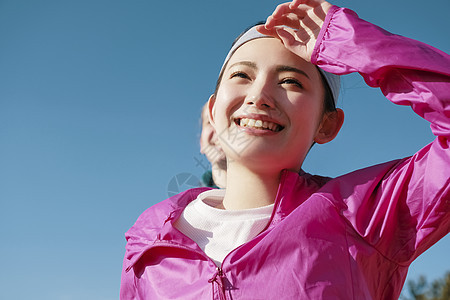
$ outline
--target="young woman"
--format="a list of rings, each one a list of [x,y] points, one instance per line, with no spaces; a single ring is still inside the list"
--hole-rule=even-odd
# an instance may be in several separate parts
[[[122,277],[121,299],[398,299],[410,264],[420,254],[449,232],[450,124],[450,59],[448,55],[425,44],[392,34],[362,20],[351,10],[340,8],[321,0],[299,0],[279,6],[265,24],[249,30],[233,46],[222,69],[216,91],[209,101],[209,115],[227,158],[227,190],[193,189],[167,199],[144,212],[126,235],[128,241]],[[392,103],[411,106],[415,112],[430,122],[436,139],[413,156],[360,170],[333,179],[310,175],[301,170],[301,164],[314,143],[327,143],[335,137],[343,123],[343,112],[333,107],[338,93],[338,79],[332,73],[340,75],[358,71],[369,86],[379,87]]]

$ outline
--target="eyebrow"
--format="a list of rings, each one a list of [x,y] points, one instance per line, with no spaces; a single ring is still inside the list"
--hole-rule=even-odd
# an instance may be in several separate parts
[[[276,68],[277,73],[278,72],[294,72],[302,75],[310,79],[306,72],[303,71],[294,67],[289,66],[285,65],[281,65]],[[241,62],[237,62],[228,67],[229,69],[235,66],[240,65],[244,65],[254,69],[257,70],[258,68],[256,64],[256,63],[249,61],[239,61]]]
[[[310,77],[303,71],[299,69],[289,66],[281,65],[283,66],[279,66],[276,68],[277,72],[294,72],[302,75],[310,79]]]
[[[230,66],[229,65],[229,69],[235,66],[240,65],[244,65],[252,68],[257,70],[258,69],[256,63],[249,61],[241,61],[236,63],[235,63]]]

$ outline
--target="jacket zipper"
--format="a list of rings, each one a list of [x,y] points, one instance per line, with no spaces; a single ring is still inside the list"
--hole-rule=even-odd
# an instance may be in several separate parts
[[[217,286],[218,295],[220,300],[226,300],[225,291],[223,281],[223,277],[224,277],[222,268],[221,267],[217,267],[216,269],[217,271],[213,277],[208,280],[208,282],[212,284],[212,299],[214,300],[215,289],[214,288],[214,284],[218,285]]]
[[[225,256],[222,262],[221,267],[217,267],[216,269],[217,271],[213,278],[209,279],[209,283],[210,282],[214,284],[215,281],[218,285],[219,295],[219,299],[222,300],[226,300],[225,292],[225,288],[223,284],[223,277],[225,277],[223,273],[223,263],[226,259],[229,256],[234,252],[245,245],[246,243],[234,249]],[[260,232],[263,232],[269,228],[272,223],[280,201],[278,194],[275,200],[274,205],[273,211],[270,219],[268,223],[264,229]],[[283,173],[280,182],[280,191],[282,188],[282,186],[284,182],[283,180],[287,173]],[[202,253],[202,255],[206,257],[210,260],[211,260],[206,254]],[[213,287],[213,298],[214,296],[214,285]],[[219,277],[220,281],[217,280],[217,277]],[[256,238],[260,235],[258,233],[258,236],[254,238]],[[249,240],[247,243],[250,242]]]
[[[215,291],[214,290],[214,284],[216,284],[220,300],[226,300],[225,292],[225,288],[223,282],[224,275],[223,270],[223,263],[226,259],[231,254],[238,249],[244,245],[242,245],[228,253],[224,258],[220,267],[216,267],[216,272],[213,277],[207,281],[212,284],[212,296],[214,300]],[[196,253],[205,258],[211,262],[215,265],[215,262],[210,258],[202,251],[200,251],[184,246],[180,244],[176,244],[168,241],[163,241],[159,241],[154,243],[152,247],[158,246],[158,244],[161,245],[177,248]],[[277,193],[272,214],[270,219],[266,227],[262,231],[262,232],[268,229],[272,223],[277,209],[280,201],[280,197]],[[286,176],[286,172],[283,172],[280,181],[280,185],[279,190],[282,190],[283,183]],[[166,222],[171,220],[167,219]],[[172,228],[176,229],[175,227]]]

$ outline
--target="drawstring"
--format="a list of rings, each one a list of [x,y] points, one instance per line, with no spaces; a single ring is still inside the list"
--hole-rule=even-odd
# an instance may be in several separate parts
[[[210,279],[207,281],[210,283],[212,283],[212,294],[214,298],[214,282],[218,285],[219,297],[220,300],[226,300],[223,283],[222,279],[223,275],[221,268],[217,267],[217,271],[214,276]]]

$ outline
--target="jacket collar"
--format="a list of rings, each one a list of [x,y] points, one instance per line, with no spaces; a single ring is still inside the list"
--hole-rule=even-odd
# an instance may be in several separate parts
[[[281,177],[275,201],[275,206],[271,221],[270,222],[268,228],[274,227],[295,209],[300,205],[329,180],[331,178],[310,175],[302,170],[298,173],[286,170],[282,170]]]
[[[160,245],[169,245],[186,248],[200,250],[197,244],[182,234],[178,230],[174,230],[172,223],[180,217],[184,209],[189,203],[197,198],[199,194],[211,188],[196,188],[191,189],[169,198],[147,209],[138,219],[133,227],[125,234],[127,241],[125,259],[125,267],[127,271],[131,269],[136,262],[141,258],[144,253],[153,247]],[[274,227],[322,186],[329,178],[313,176],[300,170],[299,173],[283,170],[281,176],[280,182],[276,196],[274,210],[268,228]]]
[[[196,244],[176,230],[173,230],[172,222],[180,217],[185,207],[192,201],[196,199],[199,194],[211,188],[194,188],[171,197],[149,208],[139,217],[134,225],[126,232],[125,236],[127,241],[124,265],[127,273],[142,256],[145,252],[163,241],[177,241],[178,244]]]

